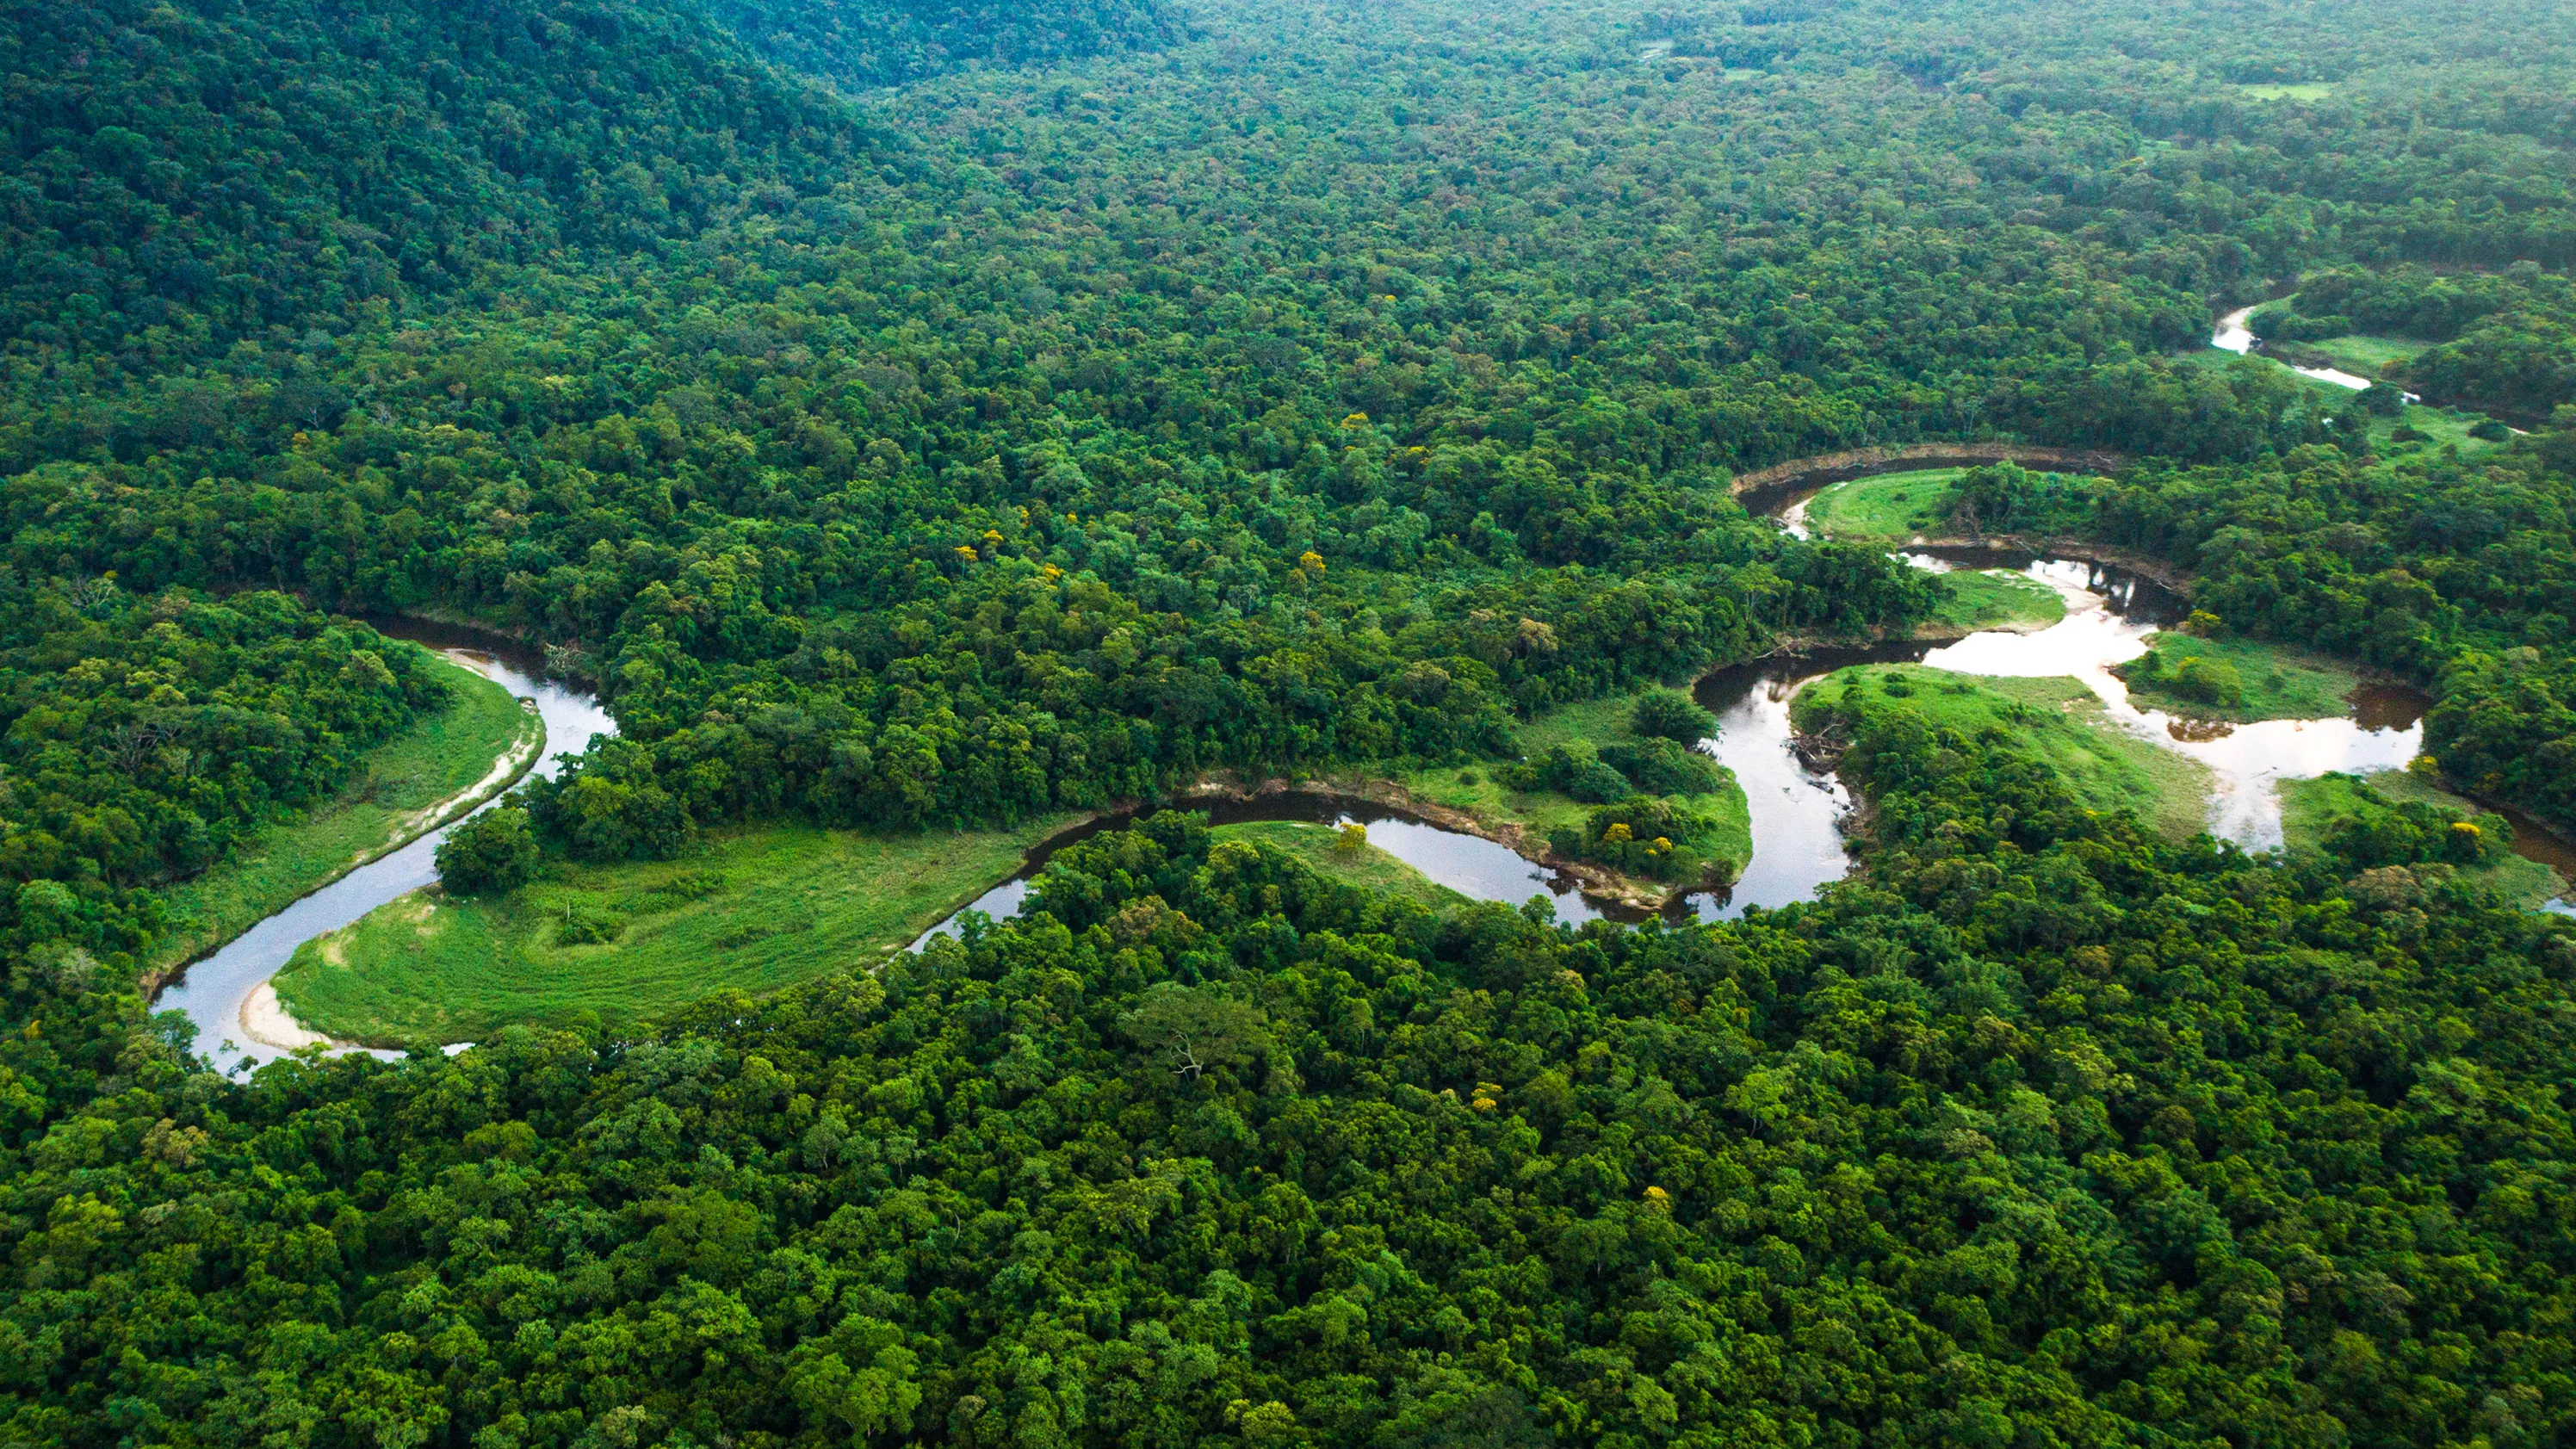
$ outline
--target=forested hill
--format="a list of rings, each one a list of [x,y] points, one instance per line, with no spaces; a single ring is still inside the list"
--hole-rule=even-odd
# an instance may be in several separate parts
[[[631,253],[823,196],[876,153],[864,124],[816,91],[814,76],[871,83],[924,75],[960,61],[1059,58],[1167,38],[1171,23],[1155,5],[840,5],[831,0],[475,0],[400,0],[362,6],[295,0],[229,4],[101,0],[78,5],[13,5],[0,29],[0,73],[10,77],[0,178],[0,342],[115,356],[155,373],[276,327],[339,334],[453,304],[491,305],[514,268]],[[338,415],[317,398],[304,423]]]
[[[823,191],[866,147],[854,118],[751,57],[691,4],[400,0],[365,6],[274,0],[242,5],[103,0],[95,4],[14,6],[0,37],[0,69],[10,76],[0,241],[0,334],[21,358],[55,351],[117,358],[136,373],[160,373],[273,328],[338,335],[418,313],[450,298],[488,306],[502,275],[535,262],[626,251]],[[336,420],[346,398],[305,418]]]
[[[783,66],[853,86],[885,85],[915,79],[966,61],[1024,62],[1061,60],[1158,44],[1172,39],[1181,22],[1162,0],[703,0],[709,13],[760,52]]]
[[[2272,373],[2179,368],[2164,359],[2205,336],[2209,296],[2250,296],[2312,261],[2523,246],[2567,233],[2568,191],[2541,140],[2380,65],[2368,83],[2397,88],[2321,150],[2306,114],[2233,96],[2175,60],[2115,67],[2040,12],[1795,7],[1731,22],[1780,45],[1766,70],[1637,59],[1641,15],[1526,13],[1477,29],[1444,10],[1244,8],[1224,36],[1048,78],[970,65],[857,104],[801,84],[660,0],[636,6],[201,11],[97,8],[20,15],[12,310],[0,418],[13,560],[45,574],[117,572],[133,586],[286,587],[330,608],[450,609],[583,650],[635,747],[605,765],[646,815],[595,836],[623,843],[775,810],[883,823],[1006,818],[1144,790],[1206,768],[1473,747],[1483,719],[1754,649],[1757,631],[1903,622],[1927,603],[1887,562],[1748,531],[1719,488],[1727,471],[1845,445],[1996,430],[2201,459],[2247,458],[2332,438],[2338,411]],[[1994,68],[1944,81],[1903,68],[1936,29]],[[2529,91],[2547,58],[2460,63]],[[840,11],[768,11],[818,35]]]

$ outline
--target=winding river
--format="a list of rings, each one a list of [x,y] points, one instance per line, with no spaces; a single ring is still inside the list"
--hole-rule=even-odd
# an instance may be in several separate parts
[[[2149,635],[2181,618],[2185,603],[2168,589],[2128,571],[2075,559],[1990,549],[1920,547],[1901,556],[1925,570],[2010,568],[2055,590],[2067,605],[2061,621],[2033,632],[1983,631],[1945,643],[1904,642],[1774,657],[1718,671],[1698,680],[1694,696],[1719,719],[1717,733],[1699,747],[1732,769],[1746,793],[1755,855],[1731,890],[1680,894],[1661,912],[1666,919],[1716,921],[1809,899],[1851,868],[1842,827],[1852,801],[1838,778],[1806,767],[1792,748],[1791,701],[1807,683],[1854,664],[1907,662],[1987,677],[2072,677],[2100,699],[2107,722],[2202,764],[2212,787],[2207,820],[2211,833],[2256,851],[2283,845],[2279,782],[2338,772],[2361,774],[2401,768],[2421,750],[2424,698],[2400,687],[2366,686],[2344,717],[2218,725],[2136,705],[2111,668],[2145,653]],[[1571,879],[1545,870],[1497,843],[1338,797],[1284,796],[1213,807],[1215,821],[1291,819],[1368,824],[1370,842],[1466,896],[1512,903],[1546,892],[1563,920],[1642,919],[1642,913],[1586,898]],[[920,938],[955,932],[967,911],[1006,919],[1024,904],[1028,882],[1062,843],[1126,822],[1123,817],[1088,825],[1033,852],[1026,868]],[[2576,876],[2576,851],[2510,812],[2519,852]],[[1773,516],[1804,537],[1805,504],[1819,488],[1770,499]]]
[[[278,1006],[268,982],[303,942],[354,923],[365,914],[437,879],[434,856],[449,827],[441,827],[307,895],[187,967],[183,976],[160,991],[155,1008],[184,1010],[197,1029],[196,1049],[226,1073],[310,1044],[337,1045],[298,1027]],[[550,778],[559,767],[556,756],[585,750],[594,734],[615,734],[615,725],[593,697],[544,679],[538,662],[517,652],[501,653],[487,636],[419,621],[377,620],[378,632],[430,646],[451,660],[492,678],[523,700],[532,701],[545,729],[534,770]]]
[[[2153,582],[2117,569],[2065,557],[1922,547],[1901,556],[1921,569],[2000,568],[2018,571],[2058,592],[2067,605],[2061,621],[2033,632],[1984,631],[1947,643],[1904,643],[1777,657],[1718,671],[1697,682],[1696,697],[1719,718],[1718,733],[1700,747],[1733,770],[1748,797],[1754,858],[1731,890],[1679,895],[1662,912],[1667,919],[1712,921],[1808,899],[1850,869],[1842,825],[1852,801],[1837,778],[1808,768],[1792,750],[1791,701],[1804,684],[1855,663],[1914,662],[1973,675],[2076,678],[2100,700],[2110,723],[2201,763],[2213,782],[2208,821],[2212,833],[2258,851],[2282,844],[2280,781],[2401,768],[2420,750],[2422,698],[2402,689],[2366,688],[2347,717],[2215,726],[2135,705],[2111,668],[2145,652],[2147,636],[2181,616],[2182,601]],[[279,1007],[268,981],[300,945],[436,880],[434,856],[443,827],[313,892],[192,965],[156,1002],[186,1012],[198,1028],[198,1048],[226,1072],[307,1044],[337,1045],[300,1029]],[[1337,797],[1293,794],[1203,806],[1217,823],[1274,819],[1367,824],[1370,842],[1438,883],[1473,898],[1517,903],[1543,895],[1563,921],[1643,919],[1643,913],[1584,896],[1574,878],[1531,862],[1503,845],[1390,809]],[[533,658],[496,652],[489,637],[411,620],[384,620],[379,630],[435,648],[532,702],[546,728],[536,771],[551,777],[561,756],[616,728],[595,698],[544,680]],[[1019,874],[986,892],[911,944],[958,932],[970,912],[1005,919],[1023,907],[1029,882],[1062,845],[1134,819],[1131,814],[1092,821],[1033,850]],[[2576,850],[2511,811],[2517,851],[2576,879]],[[1807,504],[1824,485],[1765,491],[1765,510],[1795,537],[1808,537]],[[2248,307],[2221,317],[2211,345],[2243,355],[2256,348]],[[2304,376],[2358,390],[2372,380],[2332,369],[2295,369]],[[2548,908],[2576,915],[2565,900]]]
[[[1789,701],[1805,683],[1856,663],[1907,662],[1989,677],[2072,677],[2100,699],[2109,722],[2206,767],[2212,790],[2207,823],[2212,834],[2257,851],[2284,844],[2279,783],[2336,772],[2362,774],[2402,768],[2421,750],[2424,697],[2401,687],[2368,685],[2356,693],[2348,716],[2232,725],[2195,720],[2135,704],[2112,668],[2146,652],[2148,635],[2182,617],[2182,599],[2140,575],[2082,560],[1987,549],[1931,549],[1901,555],[1921,569],[2010,568],[2053,588],[2067,604],[2060,622],[2033,632],[1985,631],[1943,644],[1914,643],[1816,652],[1724,670],[1699,682],[1697,698],[1721,716],[1720,734],[1701,746],[1735,770],[1751,809],[1756,858],[1731,896],[1689,897],[1689,911],[1704,921],[1806,898],[1848,871],[1840,827],[1849,799],[1837,780],[1806,767],[1790,749]],[[2506,809],[2518,852],[2576,880],[2576,851],[2521,814]],[[1804,538],[1807,505],[1822,487],[1772,498],[1771,511],[1784,527]],[[2576,908],[2559,899],[2546,908],[2575,915]]]
[[[2243,355],[2250,355],[2261,343],[2250,327],[2250,316],[2259,308],[2259,304],[2239,309],[2220,318],[2211,343],[2213,347]],[[2358,391],[2373,386],[2373,379],[2332,368],[2291,367],[2299,375]],[[2409,402],[2420,401],[2414,393],[2405,395]]]
[[[1259,796],[1249,801],[1188,802],[1185,808],[1206,812],[1214,825],[1261,821],[1299,821],[1321,825],[1364,824],[1370,844],[1414,868],[1432,881],[1474,899],[1519,903],[1537,895],[1549,898],[1560,921],[1577,922],[1599,919],[1642,920],[1648,914],[1584,896],[1576,878],[1534,863],[1501,843],[1426,821],[1388,807],[1335,795],[1289,792]],[[1129,812],[1095,819],[1062,833],[1031,851],[1020,873],[989,890],[918,937],[909,948],[917,950],[936,937],[958,934],[970,912],[1001,920],[1017,914],[1026,901],[1029,884],[1060,848],[1108,830],[1123,828],[1145,812]]]

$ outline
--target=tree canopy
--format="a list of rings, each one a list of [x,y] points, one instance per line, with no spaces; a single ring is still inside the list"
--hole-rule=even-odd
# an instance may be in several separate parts
[[[460,893],[774,822],[939,831],[1157,800],[1215,774],[1440,764],[1572,797],[1560,852],[1655,877],[1695,858],[1705,715],[1652,694],[1629,743],[1515,753],[1514,721],[1806,645],[1908,634],[1952,587],[1871,547],[1794,538],[1731,496],[1738,474],[1810,455],[1914,443],[2040,444],[2127,456],[2100,480],[1980,467],[1957,494],[1961,530],[2079,535],[2172,569],[2211,629],[2297,641],[2428,690],[2430,767],[2461,788],[2576,828],[2576,420],[2565,357],[2576,15],[2558,3],[2318,8],[2301,0],[1742,0],[1703,8],[890,0],[88,0],[10,8],[0,47],[0,1420],[10,1443],[365,1449],[936,1444],[967,1446],[2531,1445],[2571,1433],[2571,922],[2505,907],[2463,873],[2502,849],[2502,823],[2392,803],[2312,849],[2256,854],[2087,808],[2025,743],[1855,690],[1798,706],[1859,800],[1860,870],[1813,901],[1716,925],[1560,925],[1543,902],[1434,909],[1168,812],[1058,851],[1019,916],[757,1000],[729,993],[637,1030],[517,1026],[456,1055],[291,1059],[225,1078],[137,981],[170,882],[244,851],[441,703],[419,655],[345,615],[422,614],[521,635],[601,696],[621,731],[459,832],[440,855]],[[2387,406],[2203,348],[2215,314],[2295,291],[2261,323],[2278,348],[2384,332],[2418,342],[2395,378],[2531,428],[2459,444],[2373,431]]]

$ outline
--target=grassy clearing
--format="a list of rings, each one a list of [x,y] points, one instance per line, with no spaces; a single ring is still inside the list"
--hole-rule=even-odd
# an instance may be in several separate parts
[[[1868,665],[1844,669],[1802,690],[1796,708],[1803,726],[1855,682],[1873,702],[1910,709],[1936,724],[1971,734],[1990,726],[2003,729],[2053,768],[2080,800],[2098,810],[2131,809],[2169,839],[2186,839],[2205,829],[2212,782],[2205,767],[2110,723],[2099,700],[2077,680],[2062,677],[2033,679],[1972,677],[1917,665]]]
[[[2391,336],[2349,335],[2299,345],[2323,355],[2337,368],[2366,377],[2380,378],[2384,364],[2409,360],[2436,344],[2424,340]]]
[[[1440,911],[1470,904],[1468,897],[1435,883],[1413,867],[1374,846],[1357,855],[1347,855],[1337,848],[1338,831],[1331,827],[1311,822],[1274,821],[1241,823],[1217,827],[1213,833],[1219,839],[1241,839],[1272,846],[1293,855],[1323,873],[1371,890],[1410,897]]]
[[[2322,100],[2333,94],[2336,88],[2335,83],[2312,83],[2266,84],[2244,84],[2236,87],[2239,94],[2248,99],[2263,101],[2287,100],[2304,102]]]
[[[2489,420],[2481,414],[2428,406],[2410,406],[2400,420],[2375,419],[2371,431],[2374,450],[2386,456],[2399,456],[2418,451],[2440,452],[2446,448],[2456,448],[2461,456],[2472,456],[2504,446],[2494,441],[2472,437],[2469,430]],[[2421,441],[2397,442],[2392,435],[2400,422],[2427,436]]]
[[[1847,481],[1826,489],[1808,502],[1807,517],[1810,527],[1821,535],[1857,541],[1902,542],[1917,535],[1947,533],[1949,511],[1956,486],[1967,470],[1961,467],[1884,474]]]
[[[556,865],[548,876],[502,899],[452,900],[433,889],[401,898],[340,932],[306,943],[274,980],[280,998],[309,1029],[373,1044],[480,1039],[506,1023],[595,1017],[612,1026],[642,1021],[724,988],[763,993],[889,954],[1021,864],[1027,849],[1071,822],[1061,817],[1009,831],[888,836],[787,826],[711,834],[677,861]]]
[[[2314,779],[2284,781],[2280,786],[2285,842],[2294,847],[2316,847],[2336,823],[2351,816],[2367,816],[2378,808],[2362,798],[2357,787],[2363,783],[2391,800],[2429,803],[2462,820],[2480,813],[2475,805],[2402,771],[2381,771],[2362,777],[2334,773]],[[2524,909],[2535,909],[2569,891],[2568,882],[2547,864],[2513,854],[2495,865],[2461,871],[2463,878],[2484,883]]]
[[[1544,841],[1553,829],[1583,824],[1592,807],[1555,792],[1522,792],[1501,784],[1492,765],[1480,764],[1471,767],[1402,771],[1389,775],[1414,798],[1468,815],[1490,831],[1517,824],[1533,842]],[[1515,732],[1523,754],[1534,757],[1559,744],[1582,738],[1599,747],[1637,741],[1630,723],[1638,694],[1567,704],[1520,725]],[[1739,872],[1752,856],[1749,806],[1741,788],[1729,772],[1723,792],[1672,798],[1717,822],[1715,830],[1693,843],[1699,854],[1698,869],[1723,860],[1729,872]]]
[[[1895,547],[1915,537],[1950,533],[1950,512],[1957,484],[1967,470],[1961,467],[1884,474],[1836,484],[1809,501],[1807,515],[1810,527],[1821,536]],[[1947,575],[1955,596],[1937,615],[1929,634],[1947,636],[1983,629],[2036,629],[2063,619],[2066,603],[2055,589],[2008,570],[1954,572]]]
[[[1954,595],[1935,615],[1938,634],[2000,629],[2033,630],[2047,627],[2065,618],[2066,601],[2058,591],[2037,580],[2009,570],[1959,571],[1946,574]]]
[[[190,960],[354,868],[439,824],[438,806],[490,777],[498,757],[517,748],[532,762],[543,723],[501,685],[444,659],[434,659],[435,669],[454,689],[448,709],[370,753],[349,788],[298,823],[271,828],[248,850],[163,893],[178,927],[157,948],[149,965],[162,968]],[[494,781],[493,793],[509,781]]]
[[[1593,807],[1552,792],[1520,792],[1499,784],[1491,766],[1480,765],[1464,769],[1447,768],[1393,773],[1390,777],[1417,800],[1466,814],[1490,831],[1517,824],[1533,846],[1543,843],[1555,828],[1584,825]],[[1696,864],[1685,869],[1697,871],[1723,860],[1730,872],[1739,873],[1752,857],[1749,804],[1730,772],[1724,793],[1672,797],[1676,802],[1717,822],[1714,830],[1689,845],[1699,854]],[[1648,882],[1648,889],[1659,892],[1670,887]]]
[[[2351,712],[2348,698],[2361,682],[2358,675],[2336,660],[2275,644],[2240,638],[2200,638],[2177,633],[2158,633],[2147,641],[2159,664],[2152,678],[2136,661],[2115,670],[2128,685],[2134,702],[2188,717],[2246,723],[2275,719],[2339,718]],[[2223,705],[2177,692],[2172,686],[2173,677],[2184,658],[2225,660],[2243,684],[2242,700]]]
[[[2487,420],[2479,413],[2419,405],[2406,408],[2401,418],[2372,417],[2367,430],[2373,451],[2384,456],[2402,456],[2412,451],[2456,448],[2460,456],[2471,457],[2504,445],[2468,435],[2471,428]],[[2283,368],[2304,385],[2334,399],[2348,401],[2356,397],[2353,388],[2299,374],[2281,359],[2258,353],[2252,359],[2265,365]],[[2236,361],[2240,355],[2213,347],[2181,355],[2177,360],[2184,365],[2223,369]],[[2427,435],[2427,441],[2398,443],[2392,435],[2401,423]],[[2373,370],[2347,367],[2343,370],[2367,373]]]

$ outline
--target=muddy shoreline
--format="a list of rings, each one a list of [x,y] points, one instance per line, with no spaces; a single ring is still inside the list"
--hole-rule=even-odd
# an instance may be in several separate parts
[[[1818,487],[1889,472],[1951,467],[1971,467],[2006,461],[2055,469],[2074,469],[2089,473],[2110,473],[2128,464],[2128,455],[2108,450],[2005,443],[1963,443],[1949,442],[1861,448],[1791,460],[1734,477],[1729,486],[1734,497],[1795,490],[1811,484]]]

